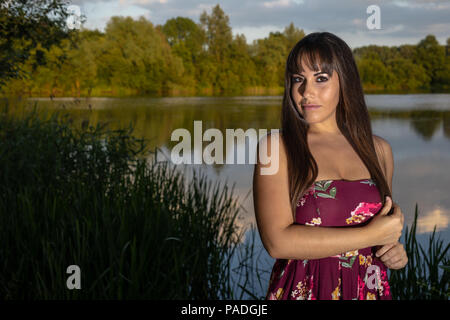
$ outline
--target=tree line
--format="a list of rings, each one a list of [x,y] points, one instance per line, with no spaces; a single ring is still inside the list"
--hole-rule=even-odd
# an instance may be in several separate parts
[[[217,4],[209,14],[205,11],[200,15],[199,24],[187,17],[178,17],[167,20],[164,25],[155,25],[143,17],[136,19],[129,17],[111,17],[104,31],[83,29],[68,33],[67,37],[49,46],[37,40],[34,46],[30,46],[30,41],[19,37],[11,46],[17,52],[28,46],[26,59],[15,61],[15,68],[21,70],[21,77],[9,76],[2,86],[2,91],[45,96],[70,95],[77,96],[135,94],[141,95],[202,94],[234,94],[272,92],[282,92],[284,85],[284,72],[287,56],[295,44],[306,34],[291,22],[282,32],[272,32],[265,38],[256,40],[251,44],[247,44],[245,36],[241,34],[233,36],[228,17]],[[366,92],[445,92],[450,90],[450,57],[448,53],[450,37],[446,46],[440,45],[434,35],[428,35],[416,45],[386,46],[371,45],[353,49],[354,54],[360,73],[363,86]],[[8,52],[2,54],[7,58]]]

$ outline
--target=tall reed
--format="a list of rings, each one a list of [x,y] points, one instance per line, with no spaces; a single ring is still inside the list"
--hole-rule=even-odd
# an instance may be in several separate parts
[[[33,111],[18,117],[11,116],[6,107],[2,110],[0,123],[0,299],[234,299],[240,290],[238,284],[232,281],[231,262],[246,230],[238,229],[235,223],[240,209],[237,199],[233,197],[233,189],[219,183],[212,184],[201,172],[193,171],[193,180],[187,181],[185,173],[164,162],[157,162],[155,157],[150,161],[142,156],[146,151],[145,142],[132,136],[132,129],[110,131],[104,125],[76,127],[68,116],[59,116],[57,112],[45,117],[34,106]],[[66,272],[69,265],[78,265],[81,270],[81,289],[67,289],[66,281],[70,275]],[[156,155],[157,150],[148,154]]]
[[[394,299],[405,300],[423,300],[450,299],[450,268],[449,243],[445,244],[444,240],[436,238],[436,225],[428,240],[428,246],[426,249],[418,242],[416,232],[417,228],[418,206],[416,202],[414,219],[410,230],[406,227],[402,243],[404,244],[408,258],[408,262],[405,268],[391,271],[389,281]]]

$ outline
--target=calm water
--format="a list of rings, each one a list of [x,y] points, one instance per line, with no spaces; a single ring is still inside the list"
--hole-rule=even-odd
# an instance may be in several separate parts
[[[450,171],[450,94],[420,94],[418,95],[366,95],[366,101],[371,115],[374,134],[381,136],[391,144],[393,151],[395,164],[393,182],[393,199],[399,204],[405,216],[405,222],[408,226],[413,222],[415,204],[419,209],[418,227],[419,239],[423,243],[435,225],[441,239],[450,240]],[[32,99],[38,102],[38,106],[57,108],[74,114],[80,121],[87,120],[93,125],[99,122],[109,122],[112,128],[124,127],[130,124],[134,127],[134,135],[147,139],[151,148],[158,147],[168,156],[178,141],[171,141],[171,133],[178,128],[186,128],[194,139],[194,120],[202,120],[202,133],[209,128],[218,128],[224,136],[224,147],[226,142],[225,135],[226,129],[275,129],[280,127],[281,96],[258,97],[136,98],[93,98],[76,100],[72,99]],[[242,205],[240,225],[247,226],[255,222],[252,194],[253,165],[247,159],[247,164],[219,164],[212,165],[200,164],[187,166],[205,171],[212,181],[221,180],[230,186],[235,185],[235,195]],[[263,279],[263,285],[259,290],[260,295],[265,294],[269,273],[274,261],[261,246],[259,235],[256,234],[257,248],[260,252],[260,274]],[[192,149],[192,153],[200,154],[210,142],[203,142],[203,148]],[[249,147],[248,141],[237,145],[236,150],[244,150]],[[230,150],[224,150],[224,158],[233,163]]]

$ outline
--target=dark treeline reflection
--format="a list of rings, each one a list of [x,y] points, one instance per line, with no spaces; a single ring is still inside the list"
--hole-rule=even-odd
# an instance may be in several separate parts
[[[280,121],[279,97],[230,98],[226,97],[202,98],[172,98],[152,99],[148,98],[100,99],[95,98],[83,100],[52,101],[44,100],[27,102],[29,107],[35,105],[69,113],[73,117],[75,126],[95,126],[106,122],[111,129],[115,129],[127,127],[131,124],[135,136],[146,139],[152,148],[164,146],[170,150],[181,141],[171,141],[172,132],[178,128],[183,128],[189,131],[191,136],[191,147],[193,152],[194,140],[194,121],[201,121],[202,134],[209,128],[219,129],[223,137],[223,154],[225,160],[227,155],[226,144],[226,129],[255,129],[259,139],[258,129],[278,129]],[[450,110],[434,110],[418,108],[411,110],[392,110],[384,108],[368,108],[373,122],[386,120],[399,122],[402,126],[408,125],[414,133],[424,141],[428,141],[442,130],[445,138],[450,139]],[[203,149],[212,142],[203,141]]]
[[[442,127],[444,136],[448,139],[450,139],[450,111],[432,110],[421,109],[415,110],[404,110],[400,111],[384,110],[371,109],[370,112],[372,119],[383,118],[387,118],[404,120],[410,122],[412,128],[416,134],[425,140],[430,140],[438,131]]]

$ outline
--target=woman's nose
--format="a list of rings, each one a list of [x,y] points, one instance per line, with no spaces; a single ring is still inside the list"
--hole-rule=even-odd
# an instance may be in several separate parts
[[[314,96],[314,90],[312,85],[307,82],[303,87],[302,93],[301,91],[302,96],[308,99]]]

